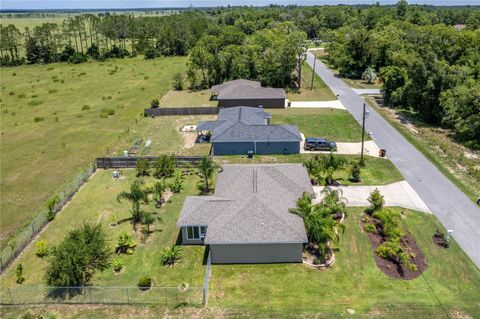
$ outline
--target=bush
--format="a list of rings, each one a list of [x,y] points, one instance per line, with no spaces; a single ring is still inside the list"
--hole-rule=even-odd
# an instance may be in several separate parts
[[[114,109],[102,108],[100,111],[100,117],[102,118],[106,118],[111,115],[114,115],[115,114],[115,110]]]
[[[160,105],[160,100],[157,98],[156,98],[152,100],[151,104],[151,108],[158,108]]]
[[[49,246],[46,240],[39,240],[36,244],[36,255],[41,258],[48,256],[49,252]]]
[[[153,59],[159,56],[156,48],[152,46],[150,46],[144,51],[144,55],[145,59]]]
[[[36,123],[42,121],[44,121],[44,117],[34,117],[34,122]]]
[[[183,85],[184,87],[183,81],[183,77],[182,73],[178,72],[174,74],[173,79],[173,86],[175,90],[183,90]]]
[[[152,280],[151,278],[147,276],[142,276],[138,281],[138,288],[143,291],[145,291],[151,288],[152,284]]]
[[[183,182],[184,178],[181,172],[178,172],[175,176],[174,182],[169,185],[170,190],[174,193],[180,193],[183,188]]]
[[[162,155],[159,159],[156,160],[153,166],[154,172],[153,171],[153,176],[158,179],[162,178],[163,177],[169,177],[173,176],[175,169],[175,159],[171,156],[166,155]]]
[[[175,245],[170,248],[165,248],[160,258],[162,265],[167,266],[172,266],[179,260],[180,260],[182,252],[181,247]]]
[[[133,239],[132,235],[131,235],[125,231],[120,233],[117,240],[117,244],[115,250],[116,254],[125,254],[129,255],[133,254],[134,248],[136,247],[136,243]]]
[[[88,105],[83,105],[81,109],[82,111],[89,110],[92,108]]]
[[[21,263],[17,265],[15,272],[16,276],[16,280],[17,284],[21,284],[25,281],[25,277],[23,275],[23,266]]]
[[[60,200],[59,196],[57,195],[55,196],[54,196],[48,200],[46,206],[48,210],[47,215],[47,219],[48,221],[52,221],[55,217],[55,209]]]
[[[376,232],[376,227],[375,225],[371,223],[368,223],[364,225],[365,231],[370,232],[368,233],[372,233]]]
[[[85,54],[76,52],[68,58],[68,62],[73,64],[77,64],[84,63],[88,61],[88,56]]]
[[[149,176],[150,174],[150,165],[148,160],[146,159],[139,159],[136,164],[137,176],[137,177],[142,176]]]
[[[360,177],[361,171],[360,163],[359,163],[355,161],[351,163],[350,172],[350,176],[352,181],[356,182],[360,182],[361,181]]]
[[[123,264],[122,260],[118,259],[114,259],[116,260],[113,260],[112,265],[113,271],[116,273],[120,272],[123,268]]]
[[[383,196],[378,189],[375,189],[375,190],[371,192],[369,197],[368,200],[370,203],[370,211],[373,212],[380,210],[383,206],[385,202]]]

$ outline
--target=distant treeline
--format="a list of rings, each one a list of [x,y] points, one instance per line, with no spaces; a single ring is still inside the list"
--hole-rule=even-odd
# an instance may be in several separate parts
[[[293,6],[243,7],[191,10],[168,16],[136,17],[132,14],[100,15],[86,14],[69,17],[61,24],[47,23],[29,30],[20,31],[13,25],[1,26],[0,48],[2,65],[16,65],[26,63],[48,63],[59,61],[78,63],[91,59],[101,60],[142,54],[147,58],[175,55],[190,55],[186,74],[192,88],[204,88],[230,79],[243,78],[260,80],[264,85],[295,88],[300,76],[308,39],[326,43],[329,62],[345,76],[359,79],[366,72],[371,75],[378,73],[381,79],[385,104],[390,107],[409,108],[417,112],[428,123],[454,129],[457,138],[471,148],[480,148],[480,39],[480,7],[441,7],[409,5],[403,0],[394,6],[349,6],[345,5],[304,7]]]

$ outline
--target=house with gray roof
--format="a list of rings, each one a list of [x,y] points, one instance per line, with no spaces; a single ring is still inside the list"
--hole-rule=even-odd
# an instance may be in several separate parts
[[[197,125],[196,129],[199,134],[203,134],[208,131],[212,145],[212,151],[213,155],[257,154],[296,154],[300,153],[300,145],[302,138],[298,127],[291,125],[270,125],[271,113],[266,112],[260,108],[246,107],[241,106],[221,109],[216,121],[200,121]]]
[[[244,106],[268,108],[285,108],[287,104],[287,97],[284,89],[278,88],[262,87],[260,82],[241,79],[227,81],[218,85],[212,86],[211,90],[213,97],[217,99],[219,107],[227,107]]]
[[[263,263],[302,262],[303,244],[307,242],[307,237],[305,228],[302,218],[289,212],[289,208],[294,208],[297,200],[305,192],[314,197],[314,192],[307,172],[302,164],[263,164],[259,165],[223,165],[217,179],[215,191],[213,196],[187,196],[177,222],[177,227],[181,228],[182,240],[184,245],[209,245],[213,263]]]

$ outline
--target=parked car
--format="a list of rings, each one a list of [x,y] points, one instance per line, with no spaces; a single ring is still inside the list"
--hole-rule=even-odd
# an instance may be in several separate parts
[[[304,144],[304,149],[308,151],[334,151],[338,148],[335,142],[331,141],[321,138],[306,138]]]

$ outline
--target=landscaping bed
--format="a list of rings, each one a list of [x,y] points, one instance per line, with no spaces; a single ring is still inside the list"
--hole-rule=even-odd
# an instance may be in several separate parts
[[[382,258],[376,253],[374,253],[376,266],[390,277],[407,280],[413,279],[421,275],[427,269],[427,261],[422,251],[418,246],[413,236],[409,233],[405,233],[400,239],[400,244],[403,249],[408,252],[410,262],[416,265],[416,270],[412,270],[394,258]],[[381,220],[372,216],[367,219],[365,217],[361,219],[361,227],[367,235],[372,245],[373,250],[376,251],[379,246],[387,241],[387,236],[383,233]],[[371,224],[375,225],[376,231],[368,231],[366,228],[366,224]]]

